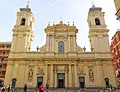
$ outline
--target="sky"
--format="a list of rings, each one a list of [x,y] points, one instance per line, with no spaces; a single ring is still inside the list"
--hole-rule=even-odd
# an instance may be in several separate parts
[[[33,41],[32,50],[36,50],[36,48],[37,46],[42,47],[46,42],[46,35],[44,31],[50,21],[51,26],[52,25],[54,21],[57,25],[62,19],[63,23],[68,24],[68,22],[72,25],[74,21],[74,24],[78,30],[77,37],[77,44],[81,47],[83,48],[85,46],[88,52],[90,49],[90,45],[88,37],[89,28],[88,27],[87,18],[88,12],[90,7],[92,7],[92,0],[29,0],[30,4],[30,8],[31,8],[35,18],[34,33],[35,36]],[[16,13],[19,12],[19,9],[22,8],[26,7],[28,1],[26,0],[2,0],[0,3],[0,42],[11,42],[12,40],[12,33],[13,35],[12,29],[13,29],[16,22]],[[94,5],[97,7],[101,7],[103,12],[105,12],[105,22],[107,26],[107,29],[109,29],[109,43],[111,43],[111,39],[117,30],[118,29],[120,29],[120,24],[118,20],[116,20],[116,16],[115,15],[116,11],[114,3],[114,0],[94,0]]]

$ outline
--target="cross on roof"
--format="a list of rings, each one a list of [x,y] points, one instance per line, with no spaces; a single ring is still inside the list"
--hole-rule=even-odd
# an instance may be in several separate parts
[[[29,8],[29,4],[30,2],[28,0],[26,8]]]
[[[91,7],[95,7],[94,2],[93,0],[92,0],[92,4],[93,6]]]

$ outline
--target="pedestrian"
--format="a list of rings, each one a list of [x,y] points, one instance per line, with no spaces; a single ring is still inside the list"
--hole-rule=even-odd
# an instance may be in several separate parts
[[[25,83],[24,88],[24,92],[27,92],[27,85]]]
[[[44,85],[41,85],[39,88],[39,92],[44,92]]]
[[[46,89],[49,89],[49,85],[47,83],[46,85]]]
[[[1,92],[5,92],[5,87],[3,87],[5,86],[1,87]]]
[[[113,91],[113,87],[110,83],[110,90]]]
[[[46,91],[48,92],[49,86],[50,85],[46,84]]]
[[[7,87],[7,92],[10,92],[11,88],[10,83]]]

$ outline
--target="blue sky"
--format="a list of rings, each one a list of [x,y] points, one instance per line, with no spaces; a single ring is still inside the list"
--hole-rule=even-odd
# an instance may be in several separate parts
[[[62,20],[66,25],[69,21],[72,26],[73,20],[75,25],[79,31],[77,35],[77,43],[80,47],[84,47],[85,46],[89,51],[90,46],[89,42],[88,35],[89,30],[87,22],[87,16],[89,9],[92,5],[92,0],[29,0],[30,4],[30,8],[31,8],[33,13],[35,17],[35,27],[34,32],[35,36],[33,42],[33,50],[35,50],[36,46],[42,47],[45,44],[46,40],[44,29],[47,27],[49,21],[51,24],[52,25],[54,21],[56,25],[58,23]],[[16,20],[16,12],[18,12],[20,8],[26,7],[26,5],[28,1],[26,0],[2,0],[0,4],[0,26],[0,42],[8,42],[12,41],[12,30],[15,24]],[[105,13],[105,19],[107,27],[110,31],[109,32],[109,40],[111,43],[111,39],[112,37],[120,26],[119,20],[117,22],[115,14],[116,12],[114,4],[114,0],[94,0],[94,3],[96,7],[102,7],[102,11],[106,12]]]

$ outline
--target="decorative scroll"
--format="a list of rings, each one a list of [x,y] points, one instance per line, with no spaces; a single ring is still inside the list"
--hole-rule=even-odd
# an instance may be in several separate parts
[[[69,68],[67,64],[65,67],[65,71],[69,71]]]
[[[38,67],[37,71],[37,75],[44,75],[43,69],[39,67]]]
[[[82,66],[78,68],[78,75],[85,75],[84,71]]]

